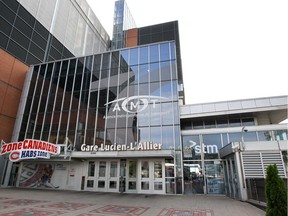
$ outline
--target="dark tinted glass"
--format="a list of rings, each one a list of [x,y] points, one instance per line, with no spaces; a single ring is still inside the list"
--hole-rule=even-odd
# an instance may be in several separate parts
[[[163,32],[163,41],[168,41],[176,39],[175,38],[174,31],[166,31],[168,32]]]
[[[60,53],[62,51],[63,47],[63,46],[54,36],[52,39],[52,46],[58,50]]]
[[[69,50],[64,47],[62,52],[63,58],[67,58],[74,57],[74,56]]]
[[[0,0],[3,2],[13,11],[16,12],[19,5],[19,3],[15,0]]]
[[[11,38],[19,44],[26,49],[28,49],[29,43],[29,39],[26,37],[16,29],[14,28],[12,31]]]
[[[49,56],[50,54],[53,58],[59,60],[57,59],[61,59],[61,53],[57,51],[54,47],[50,47],[50,49]]]
[[[38,56],[36,57],[42,60],[44,59],[44,51],[35,44],[33,43],[31,43],[29,49],[29,50],[33,55]]]
[[[22,59],[20,60],[25,61],[26,57],[27,51],[11,40],[10,39],[7,50],[13,54],[14,55],[18,57],[16,58]]]
[[[32,41],[36,44],[41,48],[44,50],[46,49],[47,41],[37,33],[35,32],[33,32],[32,39]]]
[[[148,44],[149,44],[151,40],[150,39],[150,35],[140,35],[139,38],[139,45]]]
[[[163,38],[161,33],[157,33],[159,34],[151,34],[151,43],[155,43],[158,42],[163,41]]]
[[[4,35],[4,34],[0,32],[0,47],[3,47],[1,48],[6,49],[8,42],[8,37]]]
[[[36,20],[35,29],[43,38],[48,39],[49,32],[48,31],[45,27],[38,22]]]
[[[35,19],[24,7],[20,6],[18,13],[18,17],[19,16],[29,25],[33,28],[34,27]]]
[[[0,18],[1,27],[0,31],[4,33],[9,36],[11,32],[12,26],[11,24],[10,24],[5,20],[1,17]]]
[[[11,11],[8,7],[1,2],[0,3],[0,15],[6,20],[10,23],[13,24],[16,14]],[[1,24],[1,29],[2,27],[2,22]]]
[[[17,17],[15,23],[15,27],[23,33],[26,37],[30,38],[32,34],[32,28],[21,19],[22,18]]]
[[[37,64],[41,62],[41,60],[32,55],[33,54],[28,53],[26,61],[26,63],[30,65],[33,64]]]

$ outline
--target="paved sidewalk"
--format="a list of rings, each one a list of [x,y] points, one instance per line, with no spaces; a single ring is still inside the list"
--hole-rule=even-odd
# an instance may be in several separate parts
[[[89,216],[111,216],[115,215],[120,216],[208,216],[264,216],[264,211],[248,203],[231,199],[225,196],[193,195],[194,196],[178,195],[154,195],[132,194],[109,193],[68,191],[54,190],[25,189],[13,188],[0,188],[0,216]]]

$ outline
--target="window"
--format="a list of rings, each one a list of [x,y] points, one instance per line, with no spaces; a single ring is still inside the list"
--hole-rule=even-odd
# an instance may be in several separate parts
[[[95,162],[94,161],[90,161],[88,167],[88,176],[93,177],[95,176]]]

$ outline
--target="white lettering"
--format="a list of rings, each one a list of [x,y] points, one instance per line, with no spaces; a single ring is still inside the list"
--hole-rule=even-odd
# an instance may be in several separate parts
[[[120,107],[118,103],[116,103],[113,109],[113,111],[114,113],[117,109],[117,111],[121,111]]]

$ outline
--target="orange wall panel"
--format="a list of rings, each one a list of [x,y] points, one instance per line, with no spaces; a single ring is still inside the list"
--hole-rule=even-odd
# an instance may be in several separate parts
[[[136,28],[134,29],[130,29],[126,31],[126,47],[130,47],[137,46],[138,44],[138,29]]]
[[[16,118],[17,113],[20,100],[21,96],[21,91],[10,86],[8,86],[6,94],[4,99],[4,103],[2,109],[2,114],[6,115],[7,116]]]
[[[8,85],[5,83],[0,81],[0,113],[2,112],[2,108],[4,104],[5,95],[7,90]]]
[[[15,119],[4,116],[0,114],[0,140],[4,140],[6,143],[11,141],[11,139],[13,131],[15,120]]]
[[[6,142],[10,142],[14,127],[16,117],[21,96],[23,86],[26,74],[29,68],[29,67],[11,55],[5,52],[4,50],[0,49],[0,140],[2,139]]]
[[[1,49],[0,50],[0,80],[2,80],[4,82],[8,83],[10,79],[11,73],[15,59],[15,58]]]
[[[126,47],[132,47],[137,46],[138,38],[136,37],[129,37],[131,38],[127,38],[126,45]]]
[[[9,83],[13,86],[14,86],[19,89],[22,89],[23,87],[26,74],[29,68],[29,67],[24,64],[21,62],[17,60],[15,60],[12,70],[11,77],[9,81]]]
[[[129,37],[138,37],[138,29],[136,28],[132,29],[127,30],[126,34],[128,38]]]

